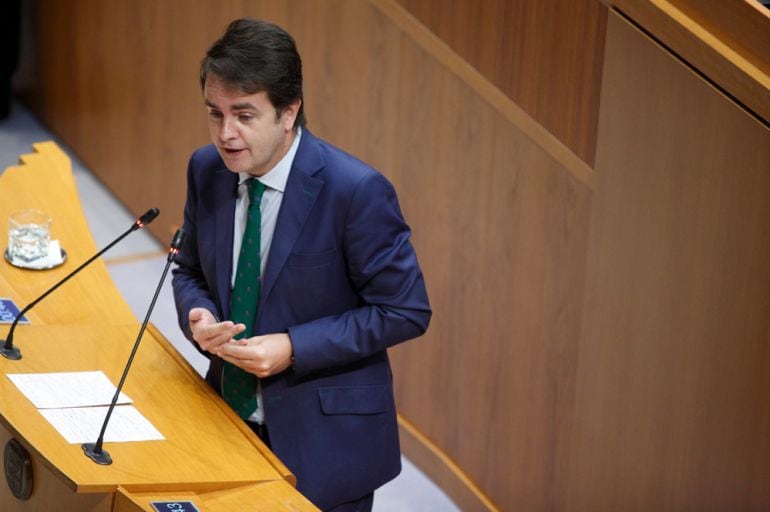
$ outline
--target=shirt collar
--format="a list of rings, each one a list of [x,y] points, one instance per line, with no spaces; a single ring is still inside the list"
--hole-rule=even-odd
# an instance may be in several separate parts
[[[302,128],[298,126],[296,135],[286,155],[269,171],[262,176],[256,178],[269,188],[280,191],[282,193],[285,191],[286,185],[293,161],[297,151],[302,133]],[[246,172],[239,172],[239,186],[252,176]]]

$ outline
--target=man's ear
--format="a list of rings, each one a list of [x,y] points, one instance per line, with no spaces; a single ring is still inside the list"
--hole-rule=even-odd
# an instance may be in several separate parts
[[[293,130],[295,121],[297,117],[302,103],[302,99],[296,99],[291,103],[284,108],[281,117],[281,122],[285,131],[287,132]]]

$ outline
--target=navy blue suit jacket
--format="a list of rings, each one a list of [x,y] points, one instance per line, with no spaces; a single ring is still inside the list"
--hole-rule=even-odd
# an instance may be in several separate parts
[[[262,380],[264,411],[273,451],[298,478],[298,489],[321,509],[359,498],[396,476],[400,470],[400,451],[390,368],[386,348],[424,333],[431,315],[424,282],[394,190],[385,177],[360,161],[312,135],[305,128],[288,179],[261,287],[260,307],[253,331],[257,334],[289,332],[296,364],[282,373]],[[185,243],[178,257],[172,280],[180,325],[188,338],[192,340],[188,322],[190,308],[206,307],[220,319],[229,319],[231,284],[234,210],[236,205],[238,174],[227,170],[213,145],[194,152],[188,166],[188,192],[184,215]],[[222,360],[206,353],[211,361],[206,380],[221,394]]]

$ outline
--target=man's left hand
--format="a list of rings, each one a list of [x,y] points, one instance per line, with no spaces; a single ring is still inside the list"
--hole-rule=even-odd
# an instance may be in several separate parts
[[[289,335],[285,333],[278,333],[237,340],[222,344],[217,349],[217,354],[223,359],[261,378],[269,377],[283,371],[291,365],[292,347]]]

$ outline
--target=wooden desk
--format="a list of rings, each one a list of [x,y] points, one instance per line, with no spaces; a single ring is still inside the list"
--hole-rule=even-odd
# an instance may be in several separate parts
[[[249,510],[317,510],[293,488],[294,477],[212,390],[152,325],[145,334],[124,387],[137,409],[162,433],[166,440],[128,443],[104,443],[114,462],[103,467],[86,458],[79,444],[68,444],[5,375],[13,373],[101,370],[116,384],[119,380],[140,326],[110,280],[103,262],[98,261],[43,301],[28,315],[33,324],[17,327],[14,341],[24,355],[19,362],[0,358],[0,442],[2,446],[15,437],[31,455],[34,479],[33,496],[24,502],[15,498],[7,485],[0,483],[0,501],[3,511],[59,510],[64,511],[151,511],[150,501],[187,499],[196,503],[201,511],[232,511],[236,504]],[[38,207],[51,213],[58,230],[54,235],[71,256],[64,266],[50,271],[26,271],[13,267],[4,261],[0,265],[0,296],[12,296],[22,307],[96,251],[79,207],[67,157],[52,143],[36,144],[37,155],[21,157],[24,165],[15,167],[0,176],[0,217],[22,207]],[[8,333],[8,325],[0,327],[2,338]]]
[[[3,260],[0,265],[0,296],[12,298],[21,309],[98,251],[83,215],[69,159],[65,153],[51,141],[34,144],[35,153],[22,155],[20,165],[7,168],[0,176],[0,229],[3,252],[7,246],[7,219],[11,212],[32,207],[47,212],[52,218],[52,238],[60,241],[61,247],[69,254],[66,263],[55,269],[43,271],[31,271],[14,267]],[[125,324],[135,322],[136,318],[115,287],[103,262],[97,259],[72,281],[67,283],[33,309],[29,315],[30,320],[47,324],[80,325],[87,323],[103,324],[107,321]],[[116,236],[129,227],[116,227]],[[1,327],[0,334],[6,334]]]

